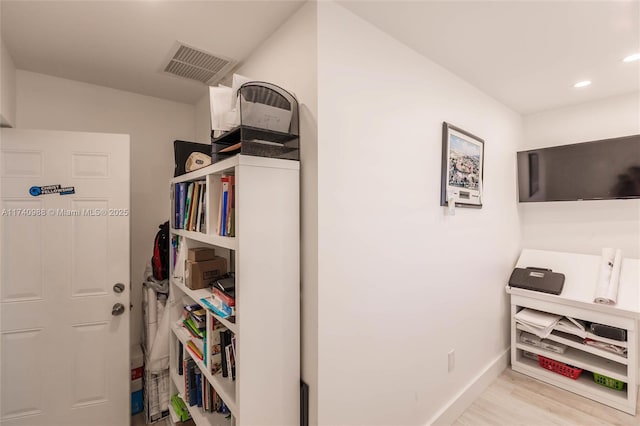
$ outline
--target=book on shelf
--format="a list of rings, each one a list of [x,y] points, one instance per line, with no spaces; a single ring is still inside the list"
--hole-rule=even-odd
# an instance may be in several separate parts
[[[187,229],[189,231],[195,231],[195,222],[197,205],[199,201],[199,194],[201,185],[198,181],[193,183],[194,188],[193,190],[192,199],[189,212],[189,219]]]
[[[185,305],[183,311],[183,317],[185,320],[190,319],[190,324],[195,327],[199,330],[205,330],[206,326],[206,311],[198,304],[193,304],[191,305]]]
[[[212,295],[208,297],[199,299],[204,305],[215,314],[222,318],[229,318],[235,316],[235,307],[231,307],[226,304],[221,300]]]
[[[202,361],[204,358],[203,352],[198,348],[194,341],[190,340],[191,341],[188,341],[186,346],[190,353],[192,355],[198,359]]]
[[[195,231],[200,231],[201,229],[202,217],[202,212],[204,201],[204,196],[206,189],[206,185],[202,185],[199,192],[199,198],[197,206],[196,217],[195,222],[196,220],[196,224],[194,230]]]
[[[206,206],[206,185],[205,181],[196,181],[192,182],[186,182],[176,183],[174,191],[175,212],[174,223],[175,229],[183,229],[187,231],[201,232],[205,232],[206,228],[205,222]]]
[[[221,330],[220,335],[221,346],[223,350],[221,356],[221,365],[222,377],[228,377],[228,368],[226,356],[226,335],[225,337],[226,332]]]
[[[204,357],[205,339],[191,339],[190,341],[191,345],[190,345],[193,349],[194,345],[197,350],[198,350],[200,355],[202,355],[202,361]]]
[[[196,404],[198,407],[202,407],[203,403],[202,398],[202,374],[200,370],[196,368],[195,372],[196,386]]]
[[[235,358],[232,352],[232,334],[229,330],[225,330],[220,332],[220,337],[222,352],[221,357],[222,377],[228,377],[235,380]]]
[[[230,197],[229,206],[227,220],[228,225],[227,226],[228,234],[231,238],[235,236],[235,176],[230,176],[230,180],[229,182],[230,186],[230,190],[229,199]]]
[[[207,211],[208,207],[208,197],[207,199],[208,190],[206,186],[205,186],[203,194],[202,205],[200,221],[200,226],[199,230],[203,233],[207,233],[208,232],[206,224]]]
[[[210,343],[210,362],[208,366],[211,373],[216,374],[221,368],[221,352],[220,331],[224,331],[226,329],[221,322],[217,320],[212,315],[211,320],[211,331],[212,329],[211,337],[212,341]]]
[[[221,178],[221,190],[219,204],[218,224],[217,231],[218,235],[231,237],[235,236],[235,175],[223,175]]]
[[[234,334],[231,339],[232,352],[234,360],[235,360],[236,356],[236,338]]]
[[[184,208],[186,200],[187,182],[182,182],[175,185],[175,195],[174,199],[175,203],[175,210],[174,229],[183,229],[184,213]]]
[[[221,193],[222,201],[222,205],[220,215],[220,226],[219,235],[223,236],[227,236],[226,230],[226,226],[227,210],[229,198],[228,199],[229,193],[229,176],[222,176],[221,178],[222,188]]]
[[[197,403],[197,393],[195,371],[197,367],[192,359],[188,359],[187,363],[185,375],[186,379],[185,396],[188,400],[187,402],[191,407]]]
[[[192,338],[200,339],[204,338],[206,331],[207,330],[202,330],[196,327],[190,317],[182,321],[182,325],[183,327],[188,333]]]
[[[193,184],[192,182],[187,185],[187,192],[185,204],[184,206],[183,225],[182,229],[188,230],[188,227],[189,211],[192,199],[193,191]]]
[[[235,307],[235,298],[231,295],[229,293],[225,292],[222,290],[215,287],[213,287],[212,290],[213,295],[220,300],[229,307]]]
[[[230,344],[225,347],[225,353],[227,366],[228,376],[230,376],[234,381],[235,379],[235,360],[232,349],[232,345]]]

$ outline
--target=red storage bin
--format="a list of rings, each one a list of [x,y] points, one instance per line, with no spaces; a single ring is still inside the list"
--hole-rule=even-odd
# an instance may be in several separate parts
[[[579,368],[570,366],[566,364],[547,358],[543,356],[539,355],[539,365],[546,369],[570,378],[575,380],[579,377],[583,370]]]

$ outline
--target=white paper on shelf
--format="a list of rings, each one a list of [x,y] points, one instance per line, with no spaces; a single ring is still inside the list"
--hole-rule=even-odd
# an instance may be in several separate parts
[[[254,79],[238,74],[234,73],[232,77],[232,95],[229,108],[231,110],[236,110],[238,107],[238,102],[239,90],[242,85],[249,82],[254,81]]]
[[[614,305],[617,301],[620,273],[622,262],[622,253],[620,249],[616,250],[611,248],[603,248],[599,276],[594,299],[594,303]]]
[[[551,333],[553,329],[558,323],[562,316],[538,311],[532,309],[524,308],[514,316],[515,321],[520,324],[529,331],[542,338],[548,337]]]
[[[627,348],[612,344],[594,340],[587,339],[584,343],[587,345],[596,347],[625,357],[627,356]]]
[[[289,131],[292,115],[292,111],[279,108],[265,104],[243,101],[242,121],[244,125],[281,132],[285,133]]]
[[[209,88],[210,109],[211,121],[211,129],[215,131],[227,131],[231,129],[226,124],[226,114],[231,110],[232,92],[232,88],[221,85],[217,87],[211,86]]]
[[[562,317],[554,329],[560,331],[581,337],[581,338],[585,338],[587,333],[584,322],[580,320],[576,320],[570,317]]]
[[[173,278],[182,284],[183,280],[185,269],[184,265],[187,257],[186,250],[186,244],[182,240],[178,249],[177,258],[173,272]]]

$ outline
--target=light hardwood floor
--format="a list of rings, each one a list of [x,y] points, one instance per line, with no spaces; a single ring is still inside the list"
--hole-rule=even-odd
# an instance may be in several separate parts
[[[455,422],[453,426],[500,425],[508,426],[569,425],[576,426],[599,425],[611,425],[640,426],[640,409],[632,416],[607,406],[556,387],[536,380],[507,368]]]

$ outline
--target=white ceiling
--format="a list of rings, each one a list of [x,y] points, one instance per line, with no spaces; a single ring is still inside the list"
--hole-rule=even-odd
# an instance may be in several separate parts
[[[346,1],[341,4],[413,49],[446,68],[515,110],[525,114],[640,90],[640,62],[625,64],[620,61],[624,56],[640,51],[640,1],[451,1]],[[18,68],[188,103],[195,103],[207,90],[201,83],[165,74],[161,72],[178,41],[213,54],[242,61],[301,6],[304,0],[266,1],[167,1],[153,0],[131,1],[24,1],[1,0],[2,38]],[[578,90],[571,85],[582,79],[593,80],[592,86]]]
[[[302,5],[303,1],[160,1],[156,0],[128,1],[20,1],[2,0],[0,4],[2,38],[17,68],[187,103],[195,103],[207,92],[206,86],[198,82],[162,73],[163,69],[179,42],[215,55],[242,61]]]
[[[348,9],[410,47],[461,77],[503,103],[524,114],[570,105],[640,90],[640,62],[626,63],[620,61],[626,56],[640,51],[640,1],[557,1],[414,1],[410,2],[390,1],[347,1],[339,2]],[[573,88],[573,84],[582,80],[592,80],[592,86],[580,89]]]

